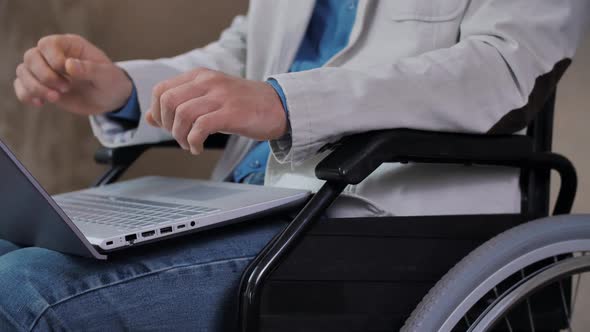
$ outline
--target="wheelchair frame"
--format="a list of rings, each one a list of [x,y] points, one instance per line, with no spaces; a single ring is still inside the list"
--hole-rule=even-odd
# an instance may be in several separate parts
[[[350,136],[329,147],[333,151],[316,167],[316,176],[326,182],[285,229],[270,242],[249,265],[243,274],[239,294],[239,331],[306,331],[387,330],[399,326],[432,285],[465,255],[490,238],[520,223],[548,215],[550,170],[556,170],[561,178],[561,186],[553,214],[565,214],[570,212],[575,196],[577,181],[575,169],[565,157],[551,152],[552,129],[555,95],[554,89],[533,122],[529,123],[527,135],[484,135],[431,132],[405,129],[384,130]],[[504,166],[521,169],[522,209],[521,214],[454,216],[364,218],[317,221],[348,184],[358,184],[384,162],[401,162]],[[178,147],[174,142],[114,148],[100,148],[95,155],[96,162],[112,166],[97,182],[97,186],[114,182],[147,150],[154,147]],[[206,148],[223,148],[227,136],[214,134],[206,141]],[[411,264],[412,259],[428,259],[429,266],[419,267]],[[400,292],[410,299],[402,304],[391,302]],[[395,306],[397,312],[382,311],[380,306]],[[397,250],[405,250],[404,256],[391,254]],[[420,286],[404,288],[404,281]],[[409,249],[403,246],[415,242],[420,243]],[[395,263],[395,259],[404,261],[402,265]],[[397,266],[387,268],[388,261]],[[437,253],[444,249],[445,255]]]

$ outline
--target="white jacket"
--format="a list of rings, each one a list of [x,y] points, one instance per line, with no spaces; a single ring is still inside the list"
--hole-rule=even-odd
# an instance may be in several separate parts
[[[590,0],[361,0],[348,45],[321,68],[297,73],[287,73],[298,49],[314,7],[314,0],[253,0],[246,16],[238,16],[217,42],[176,57],[156,60],[139,60],[120,63],[136,84],[141,111],[149,110],[152,87],[162,80],[201,66],[254,80],[276,79],[285,92],[292,131],[291,137],[271,142],[274,157],[269,157],[265,185],[317,189],[323,183],[314,177],[314,166],[326,155],[316,152],[323,146],[345,135],[371,130],[389,128],[409,128],[456,132],[485,133],[526,104],[538,78],[549,73],[560,60],[572,58],[583,31],[583,20],[589,11]],[[385,164],[359,185],[347,187],[343,198],[330,210],[333,215],[420,215],[519,212],[520,194],[517,170],[497,167],[473,167],[449,165]],[[93,131],[103,145],[110,147],[168,140],[172,137],[162,130],[151,127],[142,118],[137,129],[127,130],[102,116],[91,117]],[[232,137],[213,175],[214,180],[224,180],[255,142],[243,137]]]

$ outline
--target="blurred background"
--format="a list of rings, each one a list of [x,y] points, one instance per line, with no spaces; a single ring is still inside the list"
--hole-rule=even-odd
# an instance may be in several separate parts
[[[247,0],[218,0],[214,1],[194,0],[109,0],[91,1],[69,0],[0,0],[0,86],[0,137],[51,194],[87,187],[105,170],[93,163],[93,154],[98,145],[90,129],[88,119],[58,111],[50,106],[38,109],[21,105],[15,97],[12,86],[16,67],[22,60],[24,52],[35,45],[41,37],[49,34],[72,33],[80,34],[104,50],[115,61],[141,58],[150,59],[177,55],[216,40],[222,30],[229,25],[234,16],[247,11]],[[196,159],[189,154],[169,149],[161,149],[146,154],[130,171],[128,177],[150,174],[158,174],[191,177],[208,177],[219,155],[218,151],[209,151]]]
[[[62,0],[0,0],[0,98],[0,138],[10,146],[19,158],[51,194],[88,187],[104,169],[93,163],[93,154],[98,145],[91,132],[87,119],[57,111],[49,106],[39,110],[20,105],[15,98],[12,86],[16,67],[25,51],[36,44],[40,37],[50,34],[75,33],[82,35],[103,49],[115,60],[172,56],[213,41],[236,14],[246,12],[247,0],[102,0],[98,1]],[[588,127],[590,123],[590,36],[587,36],[581,46],[576,58],[559,87],[555,128],[554,149],[572,159],[578,170],[580,180],[575,212],[590,212],[590,131]],[[149,152],[131,170],[127,177],[157,173],[158,174],[202,178],[208,176],[220,152],[209,151],[196,159],[183,151],[161,150]],[[580,314],[578,327],[590,326],[590,318]],[[584,292],[590,294],[590,283],[585,283]]]
[[[59,33],[76,33],[82,35],[103,49],[115,60],[172,56],[213,41],[236,14],[246,12],[247,0],[218,0],[214,1],[194,0],[111,0],[91,1],[69,0],[0,0],[0,103],[0,137],[12,148],[19,158],[51,193],[68,191],[89,186],[103,169],[93,163],[93,153],[98,145],[91,132],[87,119],[59,112],[49,106],[39,110],[20,105],[15,98],[12,86],[16,67],[25,51],[34,45],[41,36]],[[587,36],[559,88],[555,128],[554,149],[572,159],[578,168],[580,180],[579,191],[575,207],[575,212],[590,212],[590,131],[587,127],[590,122],[590,36]],[[153,173],[182,176],[207,177],[220,152],[210,151],[197,158],[181,151],[162,150],[149,152],[130,172],[129,177]]]

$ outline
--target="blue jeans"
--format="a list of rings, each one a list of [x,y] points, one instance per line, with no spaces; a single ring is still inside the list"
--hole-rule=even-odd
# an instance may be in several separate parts
[[[45,331],[49,330],[82,331],[160,330],[183,331],[236,331],[237,313],[237,293],[241,273],[267,242],[287,224],[283,221],[257,221],[239,224],[208,231],[157,244],[134,248],[114,256],[106,262],[72,256],[40,248],[20,248],[11,243],[0,239],[0,331]]]

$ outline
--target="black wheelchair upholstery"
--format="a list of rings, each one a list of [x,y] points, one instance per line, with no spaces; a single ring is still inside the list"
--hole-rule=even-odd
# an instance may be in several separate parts
[[[384,130],[349,136],[326,148],[333,151],[316,167],[316,176],[326,182],[286,228],[266,246],[243,273],[238,299],[240,331],[387,331],[398,330],[410,313],[432,286],[457,262],[485,241],[514,226],[549,214],[549,170],[556,170],[561,178],[561,187],[553,214],[569,213],[573,203],[577,182],[575,170],[567,158],[551,152],[552,127],[555,95],[553,90],[533,121],[529,123],[527,135],[480,135],[432,132],[403,129]],[[384,162],[480,165],[494,165],[521,169],[522,209],[520,214],[459,215],[373,218],[321,219],[322,214],[347,185],[359,183]],[[148,148],[177,146],[174,142],[111,149],[101,148],[96,154],[96,162],[112,166],[96,185],[103,185],[115,181]],[[206,148],[222,148],[226,139],[225,135],[216,134],[206,141]],[[549,307],[546,314],[549,322],[554,313]],[[555,319],[554,329],[559,329],[561,320]]]

